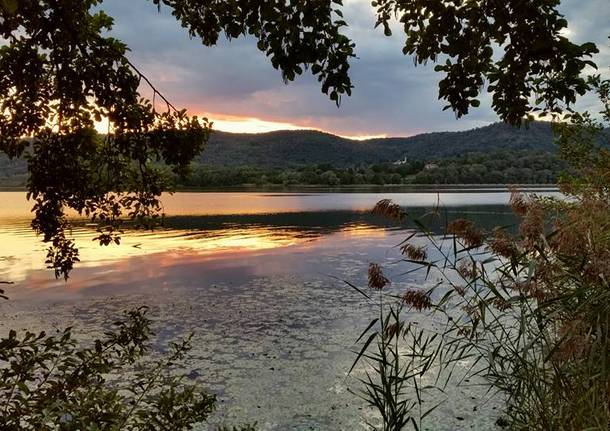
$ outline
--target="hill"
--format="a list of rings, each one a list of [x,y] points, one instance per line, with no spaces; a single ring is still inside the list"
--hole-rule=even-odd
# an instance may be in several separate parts
[[[408,137],[387,138],[356,141],[314,130],[281,131],[259,134],[239,134],[217,131],[213,133],[207,147],[193,162],[193,176],[178,185],[188,187],[219,187],[244,184],[386,184],[419,182],[436,183],[472,183],[554,182],[564,166],[557,158],[550,123],[534,122],[527,128],[515,128],[501,122],[468,131],[429,133]],[[0,153],[0,186],[23,186],[28,176],[24,161],[10,161]],[[427,166],[438,168],[430,171]]]
[[[217,131],[213,133],[207,148],[196,160],[197,164],[225,167],[233,166],[286,167],[319,164],[328,164],[339,168],[353,165],[392,162],[403,159],[428,161],[456,157],[467,153],[533,150],[547,152],[555,152],[550,124],[537,122],[530,125],[529,129],[512,127],[502,123],[496,123],[488,126],[461,132],[428,133],[404,138],[385,138],[356,141],[318,131],[307,130],[291,131],[281,131],[259,134],[238,134]]]

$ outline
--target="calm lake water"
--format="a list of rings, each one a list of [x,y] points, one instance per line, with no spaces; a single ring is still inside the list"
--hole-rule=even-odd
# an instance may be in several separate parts
[[[22,192],[0,192],[0,280],[15,282],[6,289],[11,299],[0,304],[0,330],[5,334],[9,328],[45,329],[72,326],[85,340],[97,335],[124,310],[144,304],[150,306],[160,347],[190,330],[195,333],[193,354],[185,365],[188,372],[219,397],[219,408],[211,423],[258,422],[260,430],[311,430],[364,429],[364,419],[370,413],[348,390],[358,388],[356,380],[346,375],[354,358],[353,343],[375,311],[340,279],[364,286],[368,262],[384,264],[396,290],[425,283],[420,274],[400,275],[412,268],[406,263],[397,264],[399,254],[395,246],[411,232],[410,226],[395,226],[369,213],[378,200],[389,197],[417,216],[425,214],[431,207],[439,207],[440,218],[429,222],[440,234],[446,218],[470,218],[488,227],[515,224],[507,205],[508,191],[454,190],[450,191],[393,193],[180,193],[162,198],[167,219],[163,230],[126,232],[120,246],[101,247],[91,241],[95,233],[83,223],[72,231],[81,252],[81,260],[67,282],[55,280],[51,271],[44,269],[45,247],[29,229],[30,205]],[[436,412],[428,430],[493,429],[494,414],[480,414],[481,406],[496,409],[473,388],[459,387]]]

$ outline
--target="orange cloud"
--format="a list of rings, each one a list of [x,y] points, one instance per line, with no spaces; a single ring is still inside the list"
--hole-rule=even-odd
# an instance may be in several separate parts
[[[265,120],[254,117],[244,117],[210,113],[204,113],[199,115],[207,118],[214,123],[214,129],[227,132],[238,133],[262,133],[280,130],[297,130],[312,129],[314,128],[288,122]]]
[[[329,131],[307,125],[281,121],[270,120],[266,120],[254,117],[242,116],[236,116],[214,113],[204,113],[199,116],[205,117],[214,123],[213,128],[216,130],[235,133],[263,133],[281,130],[316,130],[329,133],[336,134],[341,137],[354,140],[363,140],[377,138],[386,138],[387,134],[363,135],[358,135],[340,134],[334,131]]]
[[[264,133],[282,130],[315,130],[335,134],[343,138],[360,141],[369,139],[384,138],[388,136],[387,134],[375,134],[351,135],[333,131],[329,131],[307,125],[283,121],[267,120],[255,117],[245,116],[238,116],[214,113],[199,113],[198,116],[207,118],[213,122],[213,129],[226,132],[237,133]],[[105,134],[110,132],[109,123],[107,118],[103,118],[101,122],[96,122],[95,127],[99,134]]]

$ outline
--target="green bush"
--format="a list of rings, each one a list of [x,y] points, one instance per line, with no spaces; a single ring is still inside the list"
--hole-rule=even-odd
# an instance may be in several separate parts
[[[2,418],[1,430],[66,430],[190,430],[194,424],[204,422],[214,409],[216,396],[205,394],[195,384],[185,382],[185,376],[173,372],[172,366],[188,353],[190,337],[170,345],[168,355],[160,360],[150,359],[148,343],[152,334],[145,307],[127,313],[126,318],[115,323],[113,329],[105,333],[105,337],[86,346],[75,339],[70,328],[53,336],[28,332],[20,336],[12,329],[7,337],[0,340],[0,410]]]

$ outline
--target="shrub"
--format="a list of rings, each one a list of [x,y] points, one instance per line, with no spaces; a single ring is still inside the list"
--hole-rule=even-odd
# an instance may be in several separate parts
[[[190,430],[194,424],[205,421],[214,408],[215,397],[202,392],[196,385],[185,383],[185,376],[173,372],[172,365],[184,358],[190,347],[190,338],[170,344],[167,356],[160,360],[150,359],[148,342],[152,334],[145,307],[127,313],[126,318],[115,323],[113,330],[106,332],[104,338],[85,347],[75,339],[70,328],[51,337],[43,332],[38,334],[27,332],[21,337],[12,329],[7,337],[0,340],[0,408],[3,430]]]

